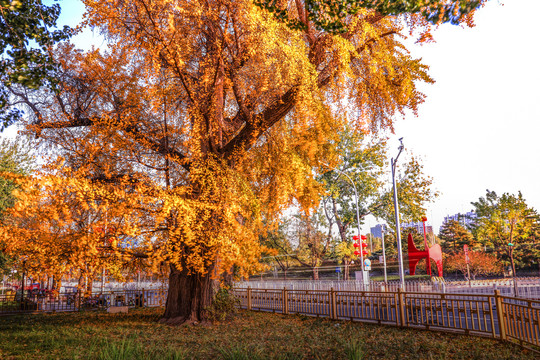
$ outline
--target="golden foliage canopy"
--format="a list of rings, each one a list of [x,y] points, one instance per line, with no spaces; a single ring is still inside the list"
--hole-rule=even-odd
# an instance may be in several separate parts
[[[35,114],[27,128],[56,149],[63,159],[39,177],[29,179],[12,214],[13,225],[2,230],[11,250],[44,255],[37,261],[55,266],[77,266],[96,258],[105,245],[108,255],[102,261],[115,260],[127,255],[143,257],[154,264],[166,261],[177,267],[203,273],[217,266],[222,271],[234,266],[244,273],[252,270],[261,249],[257,239],[265,224],[297,200],[305,209],[316,204],[323,188],[315,181],[315,171],[323,163],[335,162],[336,129],[347,121],[355,132],[392,128],[394,116],[408,110],[416,111],[424,96],[415,88],[418,81],[431,82],[425,65],[411,57],[400,41],[407,26],[404,20],[364,9],[348,19],[348,31],[337,36],[311,27],[299,0],[289,7],[290,15],[306,23],[305,30],[292,30],[250,1],[208,0],[86,0],[86,23],[104,33],[108,41],[106,50],[78,51],[71,45],[59,46],[55,55],[61,65],[59,76],[61,92],[57,94],[24,94],[14,90]],[[116,244],[103,245],[103,234],[92,232],[95,227],[110,230]],[[411,25],[427,27],[425,22],[409,17]]]

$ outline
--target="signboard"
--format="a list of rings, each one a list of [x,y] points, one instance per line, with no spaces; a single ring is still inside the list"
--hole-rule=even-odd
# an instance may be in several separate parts
[[[364,268],[366,271],[370,271],[371,269],[371,262],[370,260],[366,258],[364,261]]]
[[[336,267],[336,272],[339,273],[341,272],[341,267]]]

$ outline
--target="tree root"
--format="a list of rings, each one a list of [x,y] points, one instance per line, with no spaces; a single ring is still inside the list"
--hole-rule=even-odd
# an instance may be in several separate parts
[[[202,321],[201,321],[197,319],[193,316],[187,318],[183,316],[176,316],[178,317],[166,318],[161,318],[158,322],[161,324],[172,326],[194,325],[209,325],[212,323],[206,320]]]

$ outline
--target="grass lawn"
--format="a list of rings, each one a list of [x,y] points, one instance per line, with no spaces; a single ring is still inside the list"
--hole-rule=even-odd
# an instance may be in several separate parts
[[[132,310],[129,314],[110,314],[103,312],[92,312],[6,316],[0,317],[0,359],[234,359],[474,359],[538,359],[538,355],[514,345],[499,342],[495,340],[425,331],[416,331],[368,324],[330,321],[310,317],[241,311],[231,321],[210,325],[191,325],[172,327],[155,323],[161,313],[161,309]]]

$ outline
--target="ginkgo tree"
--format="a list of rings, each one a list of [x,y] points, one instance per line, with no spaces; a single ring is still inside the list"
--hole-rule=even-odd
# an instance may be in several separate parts
[[[65,160],[43,175],[48,179],[32,189],[50,194],[41,198],[50,203],[52,220],[31,225],[38,234],[31,239],[16,231],[40,196],[23,195],[10,228],[3,229],[13,251],[30,250],[54,257],[63,252],[63,246],[49,239],[59,230],[80,245],[75,252],[84,258],[95,256],[102,238],[70,232],[78,216],[54,217],[63,196],[86,204],[93,213],[101,213],[100,221],[115,221],[111,236],[125,239],[109,247],[111,261],[120,255],[144,258],[151,264],[166,263],[170,266],[168,295],[163,321],[170,324],[206,320],[215,289],[214,280],[234,268],[243,275],[256,269],[261,248],[258,238],[264,227],[295,202],[304,210],[316,205],[324,187],[314,177],[324,171],[322,163],[336,164],[336,129],[351,120],[353,132],[391,128],[396,115],[415,110],[425,97],[417,89],[417,82],[431,82],[424,64],[410,56],[400,41],[407,25],[394,16],[383,16],[370,9],[362,9],[345,19],[348,31],[337,35],[311,26],[302,1],[297,1],[286,11],[304,25],[300,31],[291,28],[251,1],[135,0],[84,0],[87,24],[101,31],[107,39],[107,50],[82,52],[69,45],[60,46],[54,55],[58,64],[59,93],[35,92],[15,86],[11,90],[19,104],[24,103],[34,116],[28,120],[27,130],[49,145]],[[56,195],[71,179],[78,179],[69,192]],[[408,24],[427,27],[425,20],[411,16]],[[102,197],[116,195],[120,200],[103,202]],[[61,229],[52,226],[62,219]]]

